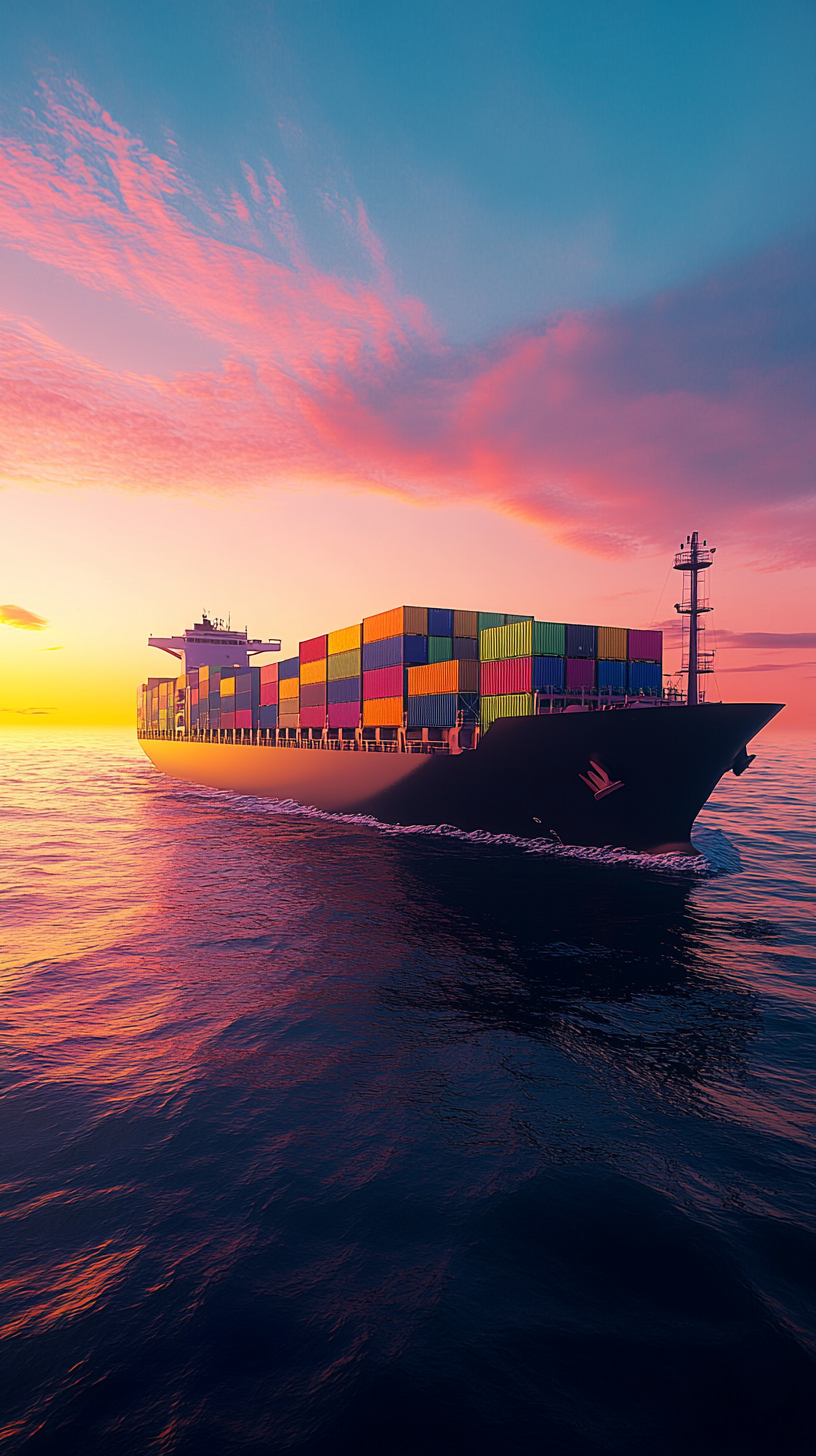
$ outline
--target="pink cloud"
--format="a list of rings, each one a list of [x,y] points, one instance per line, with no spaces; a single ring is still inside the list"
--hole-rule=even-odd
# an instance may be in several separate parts
[[[271,167],[243,168],[244,189],[208,196],[174,163],[154,155],[73,84],[63,92],[45,91],[43,115],[3,144],[4,221],[7,243],[93,292],[126,302],[148,319],[192,331],[216,351],[222,365],[161,376],[116,370],[55,340],[34,319],[9,318],[6,335],[4,472],[11,478],[51,483],[114,483],[141,490],[225,492],[283,482],[366,487],[426,503],[475,502],[538,523],[564,539],[604,553],[641,542],[662,543],[698,521],[710,535],[727,524],[730,536],[762,544],[766,559],[804,559],[812,499],[815,415],[800,322],[812,272],[804,250],[779,250],[637,306],[566,315],[473,350],[446,347],[421,303],[399,292],[361,201],[325,203],[359,252],[360,278],[335,275],[311,262],[283,184]]]

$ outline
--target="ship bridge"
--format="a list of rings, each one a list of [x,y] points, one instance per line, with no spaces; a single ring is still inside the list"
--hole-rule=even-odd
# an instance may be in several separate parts
[[[251,656],[280,652],[281,639],[249,639],[247,631],[232,629],[219,619],[211,621],[205,612],[200,622],[185,630],[182,636],[170,637],[149,637],[148,645],[159,649],[181,660],[183,674],[201,666],[247,668]]]

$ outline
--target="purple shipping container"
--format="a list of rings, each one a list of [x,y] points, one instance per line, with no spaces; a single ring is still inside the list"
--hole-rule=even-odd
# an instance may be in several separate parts
[[[328,682],[328,700],[329,704],[352,703],[358,704],[361,699],[361,679],[358,675],[350,678],[337,680]]]
[[[329,728],[358,728],[360,721],[360,708],[358,702],[329,705],[328,709],[329,719]]]
[[[260,723],[260,727],[264,729],[277,728],[278,711],[277,704],[271,705],[266,705],[262,704],[259,711]]]
[[[453,638],[453,658],[457,660],[478,660],[479,654],[479,648],[478,639],[472,638]]]
[[[428,640],[425,636],[407,635],[384,639],[363,645],[362,654],[362,664],[364,671],[369,671],[397,665],[418,665],[426,663],[428,659],[427,654]]]
[[[300,689],[300,701],[301,713],[304,708],[324,707],[326,701],[326,682],[321,683],[301,684]]]
[[[630,630],[628,634],[628,655],[630,661],[639,660],[657,662],[662,662],[662,632],[653,630]]]
[[[522,693],[529,693],[531,689],[531,659],[527,657],[483,662],[481,666],[481,694],[486,696]]]
[[[305,707],[301,706],[299,717],[299,723],[300,727],[321,728],[325,725],[326,719],[326,706],[324,704],[319,706]]]
[[[593,689],[595,685],[595,664],[593,660],[584,658],[572,659],[568,658],[566,662],[566,684],[567,690]]]
[[[402,666],[391,666],[375,670],[363,672],[363,696],[364,700],[403,696],[404,672]]]

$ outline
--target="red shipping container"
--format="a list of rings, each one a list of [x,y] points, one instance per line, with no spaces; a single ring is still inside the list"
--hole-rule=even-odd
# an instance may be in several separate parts
[[[279,663],[275,663],[265,664],[260,667],[260,684],[271,683],[277,683],[278,679]]]
[[[519,693],[529,693],[531,689],[531,657],[482,662],[481,667],[481,695],[499,695]]]
[[[628,654],[629,660],[636,660],[662,662],[662,632],[654,630],[629,630],[628,637]]]
[[[568,658],[566,662],[566,686],[568,690],[592,689],[595,685],[595,673],[596,665],[595,660],[586,658],[572,659]]]
[[[316,707],[305,707],[301,706],[299,717],[300,727],[321,728],[324,726],[326,719],[326,708],[324,704]]]
[[[252,709],[243,709],[241,710],[236,710],[234,715],[235,719],[235,729],[252,729],[253,725],[252,720]]]
[[[226,712],[222,711],[220,714],[220,727],[223,729],[233,729],[235,726],[235,712]]]
[[[363,673],[363,698],[369,700],[402,696],[404,679],[404,668],[400,665],[370,670]]]
[[[301,664],[316,661],[327,658],[327,635],[323,635],[300,643],[299,657]]]
[[[278,704],[278,680],[265,681],[261,678],[260,693],[260,704],[263,706],[269,706]]]
[[[358,703],[331,704],[328,709],[329,727],[334,728],[358,728],[360,721],[360,708]]]

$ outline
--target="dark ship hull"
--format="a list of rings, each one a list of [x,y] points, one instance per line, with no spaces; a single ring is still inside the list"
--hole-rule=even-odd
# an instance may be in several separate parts
[[[272,798],[287,799],[332,812],[365,814],[394,825],[451,825],[463,830],[555,838],[571,845],[624,847],[648,853],[693,853],[690,837],[695,818],[724,773],[747,766],[746,745],[782,708],[777,704],[709,704],[550,714],[496,720],[475,750],[424,755],[408,752],[331,751],[331,747],[211,743],[142,736],[142,747],[155,766],[169,775],[204,785]]]

